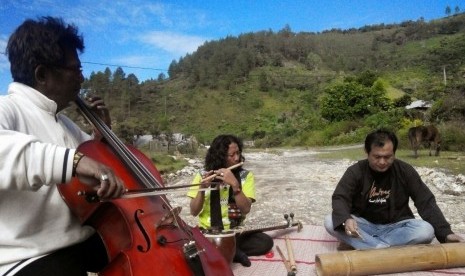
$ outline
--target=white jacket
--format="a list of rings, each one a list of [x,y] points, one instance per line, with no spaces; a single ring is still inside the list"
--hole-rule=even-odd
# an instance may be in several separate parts
[[[80,222],[72,213],[61,197],[56,184],[69,182],[72,174],[72,161],[75,150],[80,143],[91,138],[67,117],[61,114],[56,114],[56,103],[47,98],[35,89],[19,83],[10,83],[7,96],[0,96],[0,275],[21,260],[41,256],[57,249],[77,243],[86,239],[95,231],[87,226],[81,226]]]

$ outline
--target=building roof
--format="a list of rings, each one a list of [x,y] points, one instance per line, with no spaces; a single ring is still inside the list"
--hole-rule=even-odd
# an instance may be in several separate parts
[[[431,107],[432,105],[431,103],[421,100],[417,100],[415,101],[414,101],[405,107],[407,109],[426,109]]]

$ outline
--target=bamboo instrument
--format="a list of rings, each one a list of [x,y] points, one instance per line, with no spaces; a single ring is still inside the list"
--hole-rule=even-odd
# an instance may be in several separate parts
[[[297,271],[297,268],[295,260],[293,248],[290,240],[288,235],[286,235],[285,238],[286,245],[288,254],[290,270],[294,272]]]
[[[383,249],[356,250],[333,253],[316,254],[315,261],[317,275],[322,276],[329,275],[333,276],[340,275],[366,275],[396,273],[413,271],[452,268],[465,266],[465,243],[447,243],[443,244],[414,245],[406,246],[400,246]]]
[[[208,180],[217,177],[215,176],[219,176],[218,175],[214,173],[214,174],[211,175],[207,177],[202,179],[202,182],[204,182]],[[230,169],[231,170],[240,166],[243,165],[244,162],[240,162],[240,163],[234,165],[227,168],[228,169]]]
[[[281,258],[282,259],[287,271],[287,272],[291,272],[292,271],[288,260],[287,260],[279,247],[280,246],[276,246],[276,248]]]

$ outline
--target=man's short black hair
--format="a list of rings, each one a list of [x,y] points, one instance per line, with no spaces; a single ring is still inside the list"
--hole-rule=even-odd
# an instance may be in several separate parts
[[[47,16],[41,17],[37,20],[27,19],[18,27],[10,37],[7,45],[6,52],[10,62],[12,78],[15,82],[19,82],[27,85],[33,87],[35,84],[34,72],[37,66],[41,65],[54,66],[63,66],[65,62],[65,49],[76,51],[77,49],[81,54],[84,50],[83,36],[78,34],[78,28],[73,25],[65,24],[61,18]]]
[[[367,135],[365,141],[365,150],[368,155],[371,151],[373,145],[379,147],[383,147],[387,141],[391,141],[393,144],[393,152],[395,153],[397,149],[398,143],[398,139],[395,134],[391,131],[384,129],[379,129]]]

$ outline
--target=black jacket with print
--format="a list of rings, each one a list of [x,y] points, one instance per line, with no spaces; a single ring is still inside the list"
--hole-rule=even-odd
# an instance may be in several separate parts
[[[410,165],[400,160],[396,159],[386,174],[390,174],[391,184],[391,191],[389,199],[390,208],[389,213],[390,222],[393,223],[406,219],[415,218],[409,206],[409,198],[412,199],[417,210],[422,219],[430,223],[434,227],[436,239],[441,242],[445,242],[447,235],[453,233],[450,226],[436,202],[435,197],[427,186],[421,179],[417,171]],[[353,214],[359,217],[367,206],[368,193],[373,182],[373,179],[367,158],[358,162],[347,169],[337,185],[332,197],[332,218],[335,229],[341,227],[343,222]]]

